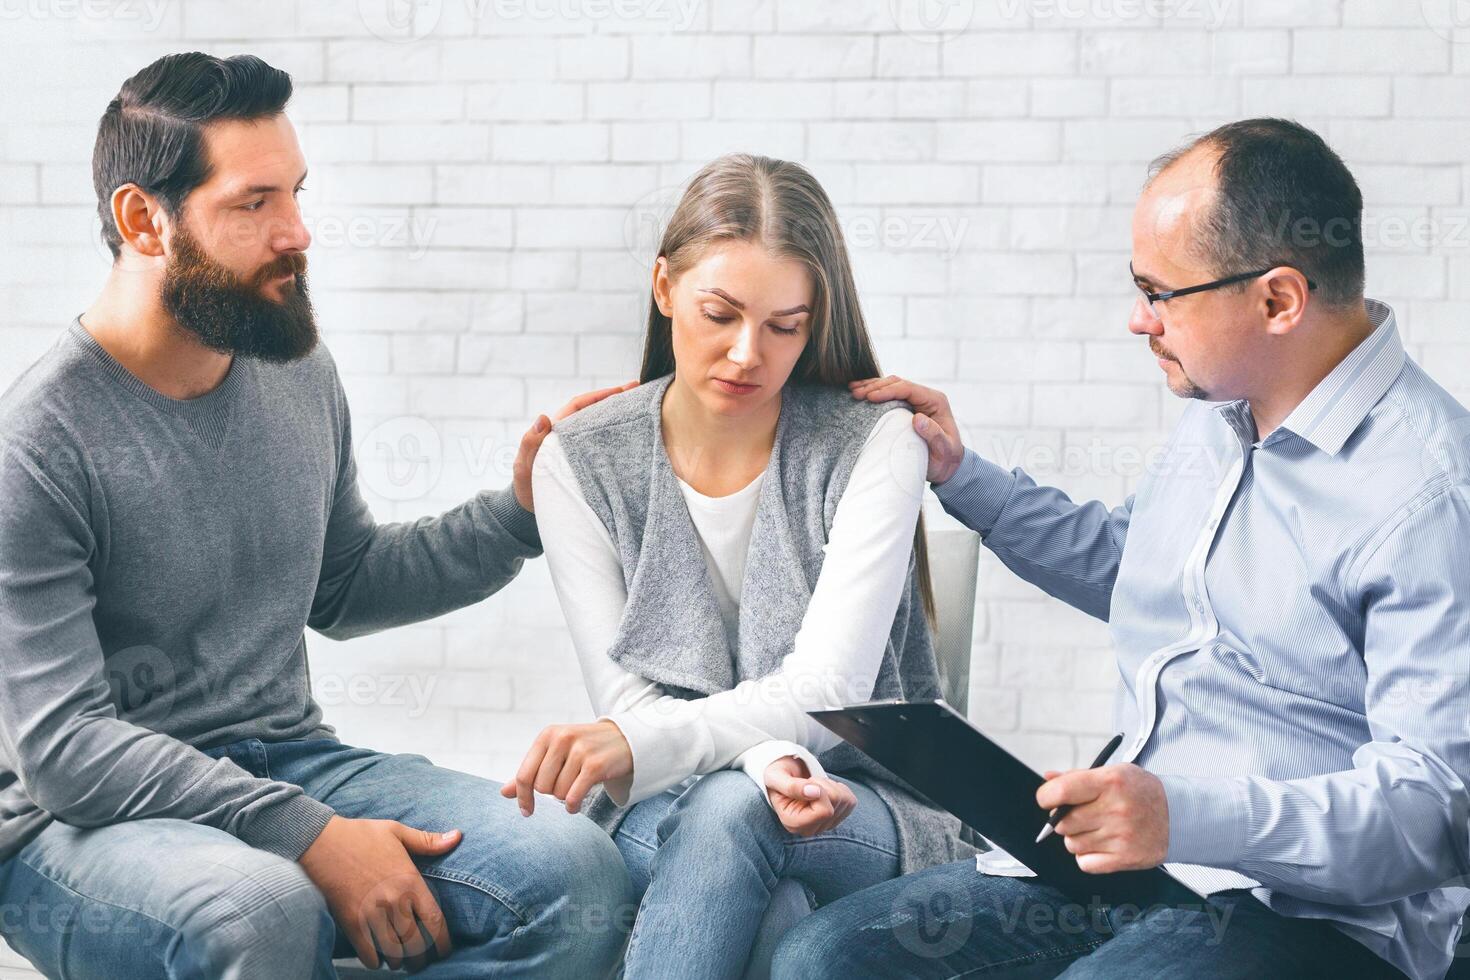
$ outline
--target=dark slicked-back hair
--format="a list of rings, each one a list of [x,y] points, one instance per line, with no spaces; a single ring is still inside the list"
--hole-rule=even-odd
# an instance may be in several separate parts
[[[1354,178],[1338,155],[1313,131],[1291,120],[1257,117],[1226,124],[1156,159],[1150,167],[1150,180],[1195,148],[1206,148],[1218,154],[1215,169],[1218,196],[1210,213],[1200,221],[1198,246],[1221,277],[1281,265],[1291,266],[1318,284],[1317,296],[1330,307],[1361,305],[1364,287],[1364,256],[1362,234],[1362,195]]]
[[[282,113],[292,93],[291,76],[254,56],[242,55],[223,59],[197,52],[163,56],[127,80],[101,117],[93,157],[93,176],[103,237],[115,259],[120,254],[121,238],[113,220],[111,198],[118,187],[131,183],[156,196],[169,215],[176,215],[188,194],[210,177],[211,165],[204,147],[203,127],[220,120],[257,120]]]

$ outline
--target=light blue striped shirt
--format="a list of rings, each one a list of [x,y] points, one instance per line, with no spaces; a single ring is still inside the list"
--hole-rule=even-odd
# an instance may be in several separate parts
[[[1281,914],[1326,919],[1413,977],[1441,977],[1450,964],[1470,895],[1470,838],[1466,786],[1470,776],[1470,414],[1406,356],[1388,306],[1368,300],[1374,330],[1317,385],[1277,430],[1258,440],[1247,402],[1191,403],[1160,457],[1122,507],[1073,503],[1065,494],[967,453],[958,473],[934,489],[947,511],[983,535],[985,543],[1011,570],[1049,593],[1109,623],[1120,675],[1114,715],[1126,738],[1112,762],[1134,761],[1162,778],[1168,799],[1170,838],[1166,867],[1201,892],[1245,886]]]

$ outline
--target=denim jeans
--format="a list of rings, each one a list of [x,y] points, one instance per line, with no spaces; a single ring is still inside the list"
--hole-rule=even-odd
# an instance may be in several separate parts
[[[329,914],[322,895],[297,863],[249,846],[222,830],[184,820],[146,818],[86,830],[55,821],[0,867],[0,929],[9,943],[49,976],[101,980],[283,980],[337,977],[331,959],[355,954]],[[390,819],[427,830],[462,830],[460,845],[441,857],[413,859],[444,914],[454,951],[417,974],[426,978],[537,977],[597,978],[612,972],[623,946],[633,902],[625,866],[607,835],[591,821],[544,802],[530,819],[520,816],[516,802],[500,797],[497,783],[430,764],[421,754],[387,754],[323,739],[266,742],[252,738],[206,750],[214,758],[226,756],[254,775],[294,783],[344,817]]]
[[[727,770],[704,775],[685,791],[673,790],[636,804],[613,836],[641,899],[627,954],[624,973],[629,979],[695,977],[705,980],[743,977],[751,959],[768,958],[780,936],[771,934],[766,913],[779,880],[798,880],[811,904],[820,906],[898,874],[897,834],[892,815],[880,797],[861,783],[844,780],[858,798],[856,810],[836,829],[807,839],[790,833],[779,822],[761,790],[743,771]],[[767,945],[763,952],[756,942],[758,934]]]
[[[1400,972],[1322,920],[1291,919],[1273,912],[1243,889],[1215,894],[1194,909],[1085,906],[1032,879],[988,876],[978,872],[972,859],[936,867],[879,885],[820,910],[791,930],[774,955],[773,976],[780,980],[840,977],[844,980],[901,976],[918,980],[949,980],[957,977],[1090,978],[1147,977],[1186,980],[1273,977],[1403,977]]]

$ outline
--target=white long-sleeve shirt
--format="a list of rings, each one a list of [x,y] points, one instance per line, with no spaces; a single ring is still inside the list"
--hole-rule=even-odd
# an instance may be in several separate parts
[[[886,413],[871,429],[835,513],[822,569],[801,626],[779,671],[707,697],[686,701],[664,694],[660,686],[618,665],[607,654],[617,634],[627,597],[622,565],[610,533],[586,501],[554,430],[544,441],[533,469],[533,490],[542,543],[594,709],[602,720],[613,720],[628,741],[634,760],[633,777],[607,783],[606,789],[618,805],[638,802],[703,773],[740,767],[764,790],[764,770],[778,758],[796,755],[816,778],[825,774],[815,756],[840,740],[806,715],[806,710],[866,699],[871,694],[906,580],[909,554],[925,485],[928,449],[912,427],[912,412],[899,408]],[[766,472],[742,489],[723,497],[707,497],[679,480],[733,649],[736,640],[745,559]]]

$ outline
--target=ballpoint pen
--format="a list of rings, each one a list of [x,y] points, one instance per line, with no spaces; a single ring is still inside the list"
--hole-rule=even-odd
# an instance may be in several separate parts
[[[1054,832],[1056,824],[1072,810],[1072,805],[1064,805],[1053,810],[1046,823],[1036,838],[1035,843],[1040,843]],[[1103,765],[1119,746],[1123,738],[1123,733],[1117,733],[1109,741],[1088,769],[1096,769]]]

